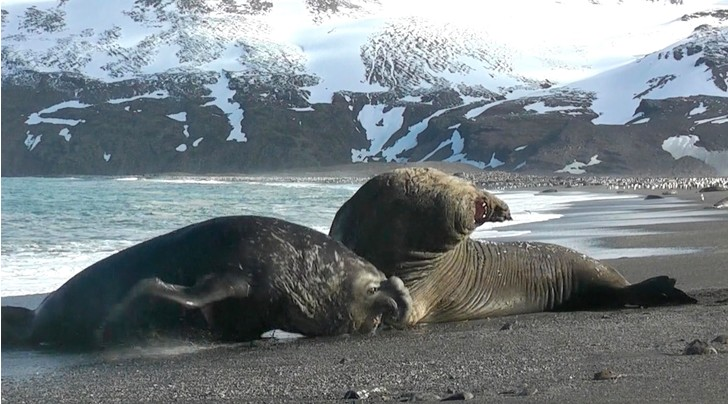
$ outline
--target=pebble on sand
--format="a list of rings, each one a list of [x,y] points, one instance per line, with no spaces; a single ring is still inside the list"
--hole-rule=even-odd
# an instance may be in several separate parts
[[[617,379],[621,377],[621,375],[616,373],[610,369],[604,369],[600,371],[595,373],[593,377],[593,380],[613,380]]]

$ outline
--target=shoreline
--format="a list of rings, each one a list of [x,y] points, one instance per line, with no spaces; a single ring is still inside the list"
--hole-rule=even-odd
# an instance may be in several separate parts
[[[464,163],[424,162],[420,163],[356,163],[326,167],[321,167],[242,173],[188,173],[178,172],[147,174],[135,174],[107,176],[103,175],[75,175],[44,177],[2,177],[7,178],[117,178],[135,177],[142,179],[171,178],[201,178],[222,179],[230,181],[245,181],[263,179],[284,182],[343,183],[356,183],[363,182],[375,175],[403,167],[434,167],[450,174],[456,174],[474,182],[485,189],[502,190],[523,189],[564,188],[598,188],[603,187],[609,190],[618,190],[628,192],[652,192],[658,194],[663,191],[676,190],[696,190],[713,185],[718,185],[728,188],[728,176],[665,176],[641,174],[636,175],[618,174],[572,174],[564,173],[534,174],[480,169]]]
[[[471,394],[476,402],[510,402],[521,399],[530,402],[723,402],[728,395],[725,372],[728,367],[728,345],[712,343],[718,354],[689,356],[682,354],[686,344],[696,338],[708,342],[728,331],[728,210],[706,209],[714,198],[728,197],[728,192],[704,193],[704,202],[693,188],[665,197],[675,201],[660,208],[660,215],[685,215],[687,222],[651,224],[645,223],[661,216],[628,216],[609,200],[582,202],[563,211],[576,213],[580,210],[614,211],[620,228],[640,230],[636,235],[597,238],[599,245],[607,248],[696,247],[702,252],[691,254],[605,259],[632,282],[665,273],[678,279],[677,286],[699,299],[697,305],[618,310],[538,313],[445,324],[421,325],[406,331],[383,330],[372,336],[311,338],[289,341],[262,340],[241,344],[197,344],[186,341],[170,341],[122,350],[113,349],[92,354],[57,355],[23,351],[2,351],[2,397],[9,402],[74,402],[187,401],[286,402],[341,402],[350,389],[371,402],[445,398],[455,393]],[[568,215],[561,220],[527,224],[533,232],[556,232],[585,224]],[[618,191],[603,186],[557,187],[557,192],[580,191],[614,194]],[[593,380],[594,374],[607,368],[617,376],[610,380]],[[629,202],[635,205],[661,203],[633,197]],[[656,190],[628,190],[639,195],[657,194]],[[696,216],[708,215],[706,221],[690,221]],[[18,367],[6,372],[15,363]]]
[[[529,186],[505,190],[501,197],[507,196],[509,192],[527,191],[554,195],[572,192],[586,192],[594,194],[609,195],[621,194],[646,196],[659,194],[647,189],[639,189],[622,192],[599,185],[591,185],[580,187],[549,187],[547,191],[540,187]],[[704,201],[700,199],[700,192],[686,189],[680,189],[670,195],[660,196],[659,199],[669,200],[673,198],[700,205],[705,209],[705,213],[715,213],[720,215],[725,211],[725,216],[728,220],[728,209],[711,209],[713,202],[728,196],[728,191],[714,192],[705,193]],[[30,294],[1,296],[0,299],[9,299],[9,304],[32,308],[40,304],[48,293],[34,293]],[[552,211],[553,213],[566,214],[573,213],[574,206],[581,210],[602,209],[602,205],[609,202],[602,200],[582,201],[571,203],[569,207]],[[664,241],[654,242],[660,236],[651,234],[646,237],[642,237],[638,235],[629,235],[630,241],[647,248],[665,246]],[[517,231],[523,229],[533,230],[542,227],[543,223],[539,222],[527,222],[527,223],[508,226],[502,229],[508,231]],[[623,246],[618,237],[598,237],[607,248],[613,248]],[[700,234],[706,234],[698,222],[695,229],[687,240],[704,239]],[[680,230],[683,223],[663,225],[663,232],[672,233]],[[653,256],[641,256],[629,258],[600,258],[604,261],[623,260],[650,260]],[[676,242],[668,243],[671,247],[678,248],[704,245],[707,241],[703,241],[686,246]],[[507,236],[498,238],[495,240],[518,240],[523,236]],[[626,228],[631,227],[636,232],[645,226],[620,226]],[[697,253],[689,251],[675,254],[688,256]],[[674,240],[677,238],[667,235],[667,239]],[[582,251],[589,255],[589,251]],[[694,205],[689,209],[695,209]],[[271,177],[260,177],[269,179]],[[716,235],[716,239],[720,237]]]

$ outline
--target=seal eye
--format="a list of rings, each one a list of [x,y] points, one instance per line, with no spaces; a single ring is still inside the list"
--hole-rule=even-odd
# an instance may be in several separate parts
[[[378,287],[374,286],[367,288],[367,293],[368,295],[372,295],[376,293],[379,289]]]

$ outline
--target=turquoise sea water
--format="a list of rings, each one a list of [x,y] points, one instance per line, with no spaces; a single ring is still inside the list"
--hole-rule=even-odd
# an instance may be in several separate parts
[[[200,177],[138,178],[89,177],[85,178],[2,178],[2,210],[1,293],[3,297],[51,292],[87,266],[120,250],[150,238],[190,224],[218,216],[235,215],[260,215],[277,217],[327,232],[337,210],[362,184],[328,184],[259,179],[213,179]],[[485,225],[476,231],[473,238],[525,239],[551,241],[577,248],[597,257],[607,257],[615,252],[598,250],[592,242],[597,235],[592,227],[604,216],[604,212],[580,212],[567,221],[562,218],[564,210],[575,209],[582,202],[607,199],[615,206],[613,214],[624,219],[600,225],[599,235],[619,235],[622,229],[613,227],[614,223],[630,224],[640,220],[653,221],[673,217],[635,208],[637,197],[629,195],[610,195],[575,192],[548,194],[520,191],[497,194],[510,205],[515,221]],[[635,254],[657,254],[666,252],[654,251],[640,251]],[[558,237],[554,236],[554,230],[543,224],[558,226]],[[657,202],[646,206],[657,206],[673,202]]]
[[[164,179],[152,180],[100,178],[2,178],[2,295],[12,295],[50,291],[88,265],[128,246],[186,225],[219,216],[244,214],[274,216],[326,231],[338,207],[359,187],[355,184],[331,185],[292,183],[272,183],[206,180],[200,179]]]

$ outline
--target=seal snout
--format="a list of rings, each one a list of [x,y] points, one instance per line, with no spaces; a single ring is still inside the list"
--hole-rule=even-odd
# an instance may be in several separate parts
[[[486,196],[475,199],[475,215],[474,219],[477,227],[487,222],[502,222],[512,220],[512,217],[508,205],[503,201],[491,195]]]
[[[493,210],[493,214],[490,219],[490,221],[495,222],[501,222],[513,220],[509,209],[504,202],[503,206],[498,206]]]
[[[404,328],[411,312],[413,303],[409,291],[405,286],[402,280],[396,276],[392,276],[380,284],[380,291],[386,295],[384,301],[383,320],[385,324],[389,325],[396,328]]]

